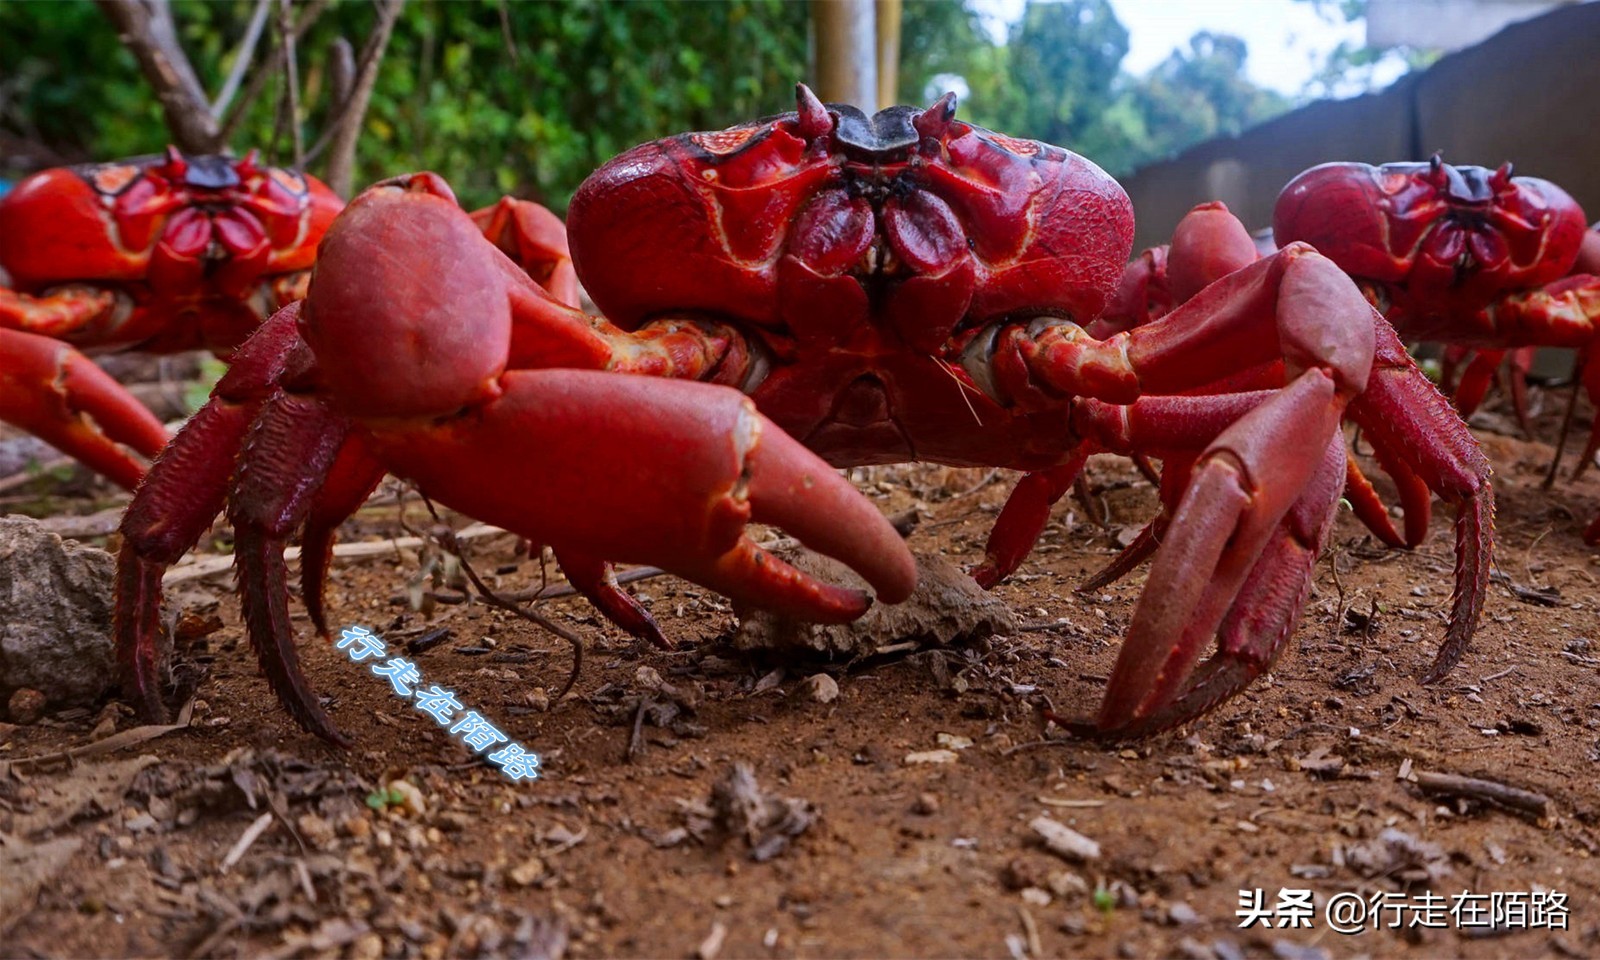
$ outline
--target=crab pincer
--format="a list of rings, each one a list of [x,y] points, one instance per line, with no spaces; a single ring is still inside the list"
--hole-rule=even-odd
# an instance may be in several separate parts
[[[164,427],[154,415],[128,395],[122,386],[71,345],[46,336],[0,328],[0,419],[30,432],[125,487],[134,487],[144,472],[143,466],[129,455],[125,446],[147,457],[156,455],[168,438]]]
[[[817,621],[840,622],[859,616],[873,601],[866,593],[818,582],[766,552],[745,533],[748,522],[772,523],[857,569],[885,600],[902,601],[915,585],[915,564],[894,528],[841,475],[758,413],[750,399],[728,386],[591,369],[514,367],[519,355],[670,368],[686,343],[668,334],[620,359],[605,352],[606,324],[577,312],[530,279],[453,202],[438,179],[423,174],[379,187],[356,201],[325,242],[307,300],[276,315],[244,347],[210,401],[157,462],[124,522],[125,546],[119,562],[118,648],[129,693],[148,713],[162,711],[159,666],[165,651],[158,615],[160,572],[200,536],[225,499],[236,534],[236,555],[247,630],[273,692],[302,727],[334,743],[347,744],[300,671],[288,608],[283,548],[297,531],[306,531],[305,595],[317,627],[326,631],[320,588],[332,532],[388,471],[411,481],[432,500],[574,557],[574,582],[603,593],[605,562],[651,563],[738,599]],[[429,277],[426,264],[456,265],[444,278]]]

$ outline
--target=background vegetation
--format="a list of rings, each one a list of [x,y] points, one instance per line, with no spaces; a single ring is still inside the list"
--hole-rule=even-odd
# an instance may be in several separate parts
[[[356,157],[356,185],[402,170],[433,168],[449,177],[465,204],[483,204],[508,191],[562,208],[583,177],[604,159],[633,144],[681,130],[714,128],[792,108],[792,82],[809,74],[809,4],[784,0],[724,0],[720,2],[552,0],[412,1],[401,10],[379,71]],[[1135,78],[1121,69],[1129,35],[1106,0],[1030,3],[1004,39],[992,36],[976,10],[956,0],[905,0],[899,97],[922,103],[949,86],[966,89],[963,115],[989,127],[1068,146],[1120,174],[1214,136],[1236,133],[1293,106],[1289,98],[1254,86],[1242,72],[1248,50],[1237,37],[1203,32],[1148,75]],[[105,15],[88,0],[0,2],[0,154],[10,157],[12,176],[27,167],[154,152],[168,141],[158,102]],[[346,1],[330,4],[296,45],[301,113],[309,145],[334,108],[341,40],[359,48],[378,16],[371,4]],[[172,0],[177,36],[207,91],[221,87],[257,6],[252,0]],[[227,141],[237,151],[258,147],[271,159],[284,163],[294,155],[281,103],[286,83],[276,70]]]

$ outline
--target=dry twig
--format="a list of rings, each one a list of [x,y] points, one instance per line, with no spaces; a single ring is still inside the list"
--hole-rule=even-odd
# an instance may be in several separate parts
[[[1417,770],[1413,772],[1413,779],[1421,789],[1427,792],[1478,800],[1532,815],[1541,820],[1547,819],[1552,813],[1552,801],[1545,795],[1493,781],[1450,774]]]

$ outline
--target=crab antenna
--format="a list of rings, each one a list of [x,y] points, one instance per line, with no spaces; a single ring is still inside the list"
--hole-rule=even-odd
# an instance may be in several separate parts
[[[1504,187],[1510,183],[1513,175],[1513,164],[1509,161],[1505,161],[1495,172],[1491,177],[1491,184],[1494,188],[1499,189]]]
[[[825,135],[832,130],[832,120],[826,108],[809,87],[803,83],[797,83],[796,92],[800,134],[809,141]]]
[[[913,125],[920,136],[942,139],[955,116],[957,101],[954,91],[946,93],[925,111],[913,119]]]
[[[244,158],[236,163],[236,169],[243,180],[258,173],[257,163],[259,158],[259,149],[253,148],[247,152]]]

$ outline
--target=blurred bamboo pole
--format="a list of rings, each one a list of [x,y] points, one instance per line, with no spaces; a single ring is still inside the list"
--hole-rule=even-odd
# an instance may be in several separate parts
[[[899,104],[898,82],[901,34],[902,0],[876,0],[877,78],[878,108],[886,108]]]
[[[817,93],[824,102],[853,104],[869,115],[877,111],[879,88],[875,0],[812,0],[813,21],[816,33],[816,65]]]

